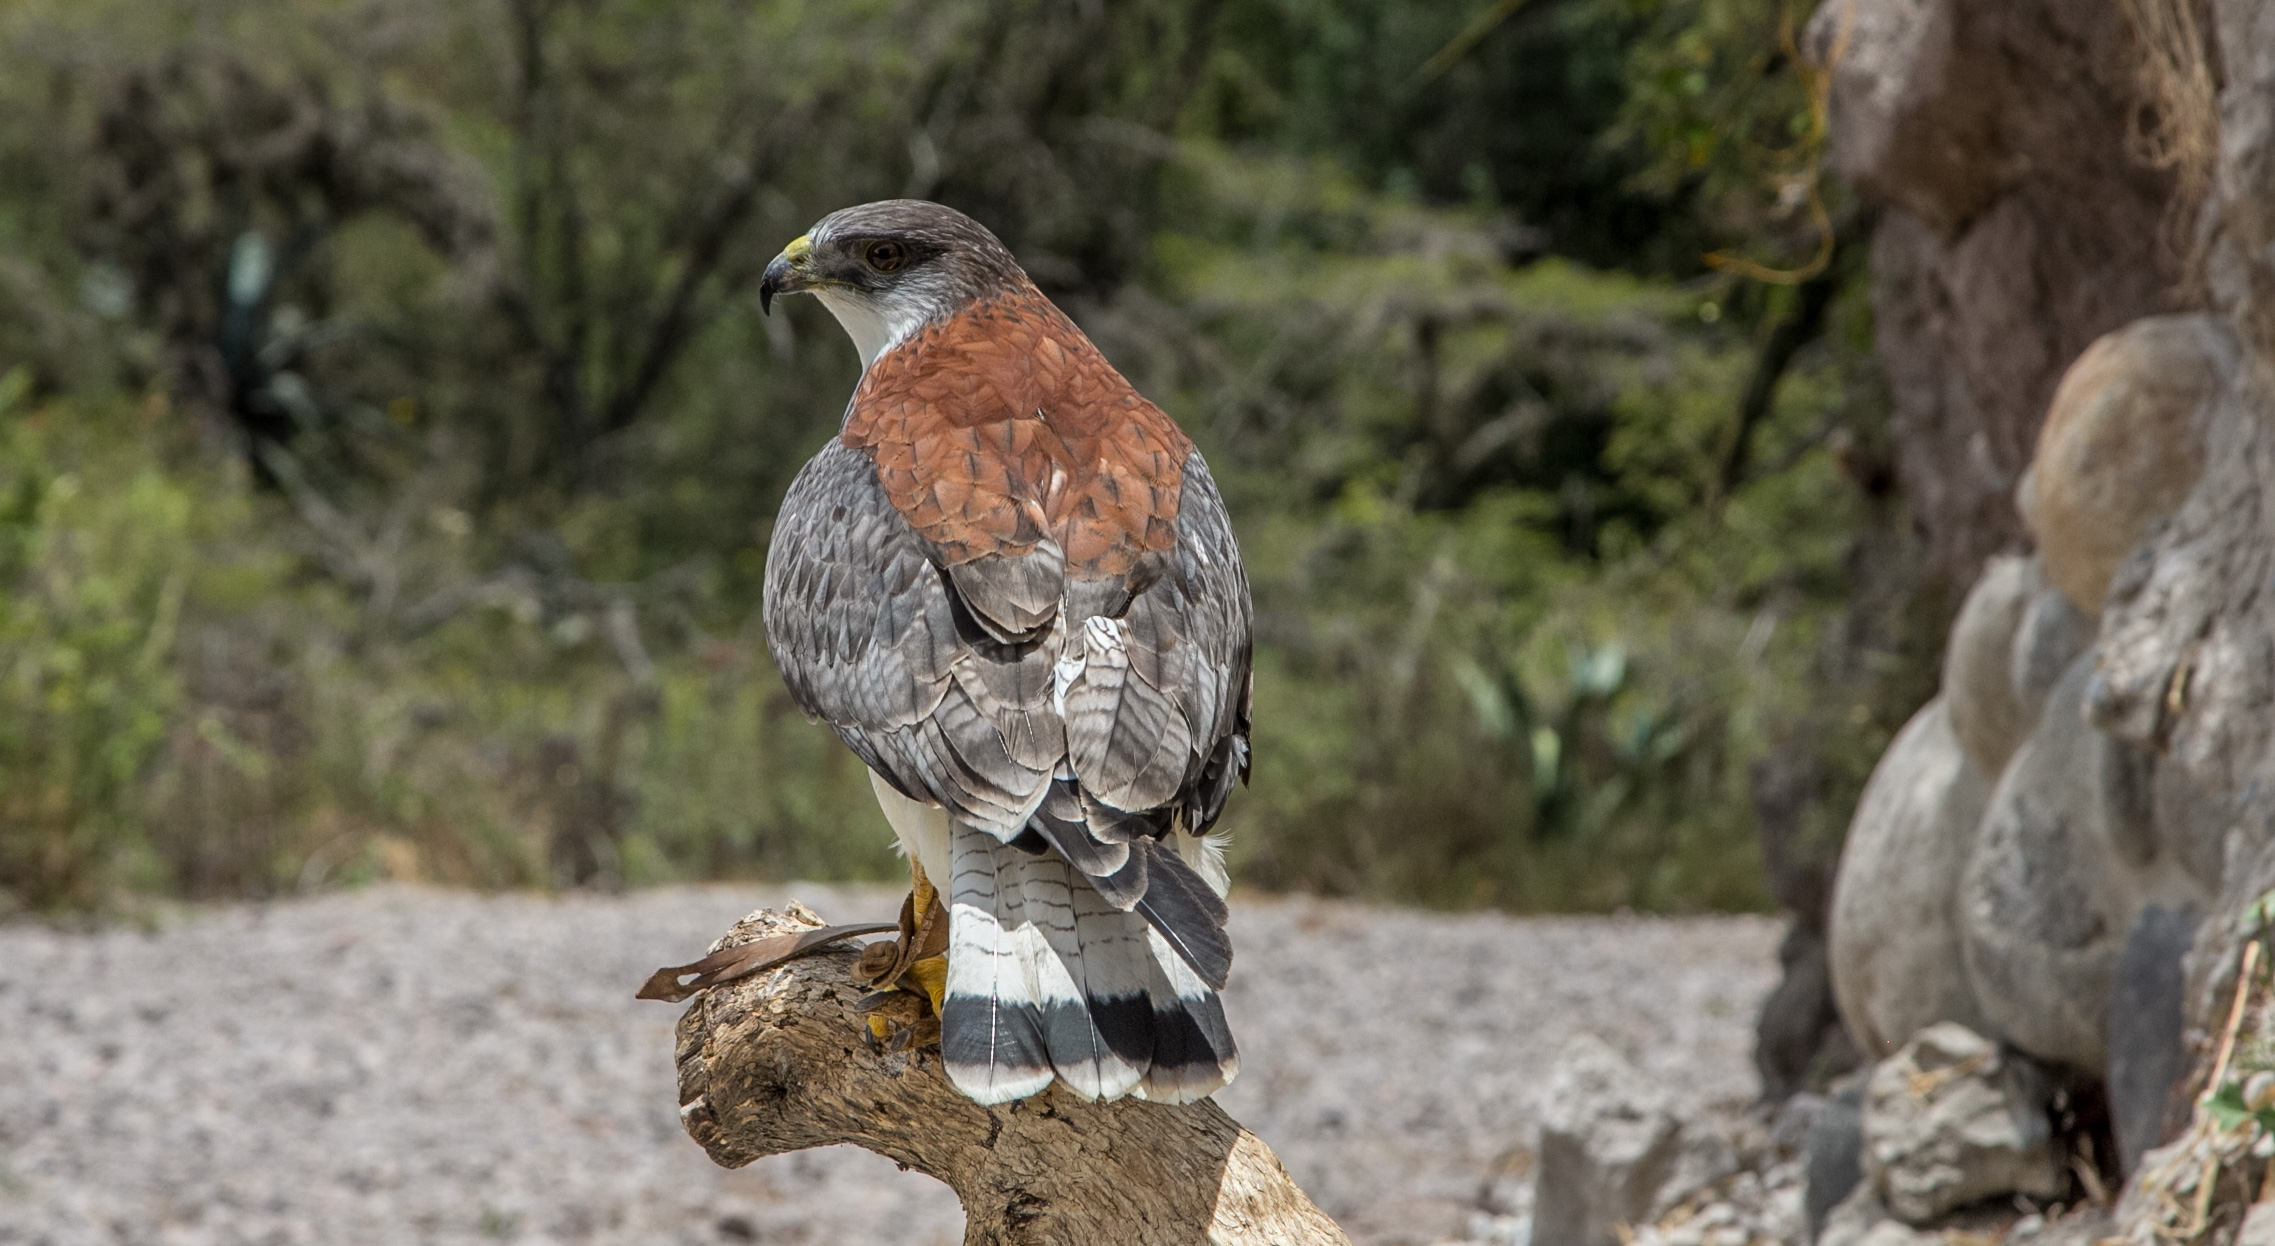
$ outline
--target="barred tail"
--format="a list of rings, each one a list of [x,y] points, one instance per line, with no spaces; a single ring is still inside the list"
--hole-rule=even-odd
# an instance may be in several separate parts
[[[993,1104],[1037,1094],[1056,1078],[1087,1099],[1115,1099],[1127,1094],[1160,1101],[1185,1102],[1204,1097],[1229,1082],[1239,1064],[1217,992],[1142,912],[1118,909],[1056,851],[1033,852],[1004,843],[984,830],[958,825],[952,828],[948,976],[942,1020],[943,1057],[953,1083],[978,1102]],[[1179,860],[1164,872],[1192,872]]]

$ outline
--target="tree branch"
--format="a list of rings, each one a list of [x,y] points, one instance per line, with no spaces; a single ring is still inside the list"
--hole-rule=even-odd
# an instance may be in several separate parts
[[[647,327],[639,363],[604,407],[600,432],[621,432],[637,419],[677,358],[702,328],[696,315],[696,300],[721,267],[728,250],[741,233],[767,175],[773,172],[785,137],[806,132],[812,108],[788,109],[762,128],[754,140],[746,168],[721,192],[716,206],[692,233],[679,273],[652,324]]]
[[[1798,352],[1824,333],[1831,304],[1848,276],[1861,239],[1870,237],[1872,219],[1869,215],[1845,211],[1829,225],[1831,242],[1825,263],[1817,273],[1795,286],[1795,304],[1772,328],[1763,341],[1738,406],[1734,428],[1713,483],[1713,500],[1718,504],[1737,490],[1749,478],[1754,434],[1770,413],[1777,389]]]
[[[735,1168],[765,1156],[847,1142],[939,1178],[955,1190],[966,1212],[966,1246],[1033,1246],[1111,1242],[1124,1246],[1348,1246],[1348,1238],[1304,1196],[1267,1146],[1228,1117],[1213,1101],[1175,1107],[1127,1099],[1110,1104],[1084,1102],[1057,1086],[1031,1099],[995,1107],[976,1105],[948,1083],[935,1050],[874,1054],[854,1005],[866,992],[852,977],[856,953],[835,947],[700,992],[678,1023],[677,1061],[683,1126],[716,1163]],[[714,950],[819,927],[794,905],[792,917],[761,910],[738,923]]]

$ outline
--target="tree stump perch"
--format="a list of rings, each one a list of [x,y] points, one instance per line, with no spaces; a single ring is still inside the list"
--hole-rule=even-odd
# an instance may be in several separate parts
[[[966,1210],[966,1246],[1190,1246],[1349,1246],[1348,1239],[1298,1188],[1270,1149],[1209,1101],[1186,1105],[1084,1102],[1058,1085],[1027,1100],[988,1108],[963,1097],[946,1078],[936,1051],[872,1052],[854,1004],[867,992],[854,978],[857,948],[837,945],[696,994],[678,1023],[676,1057],[682,1125],[716,1163],[731,1169],[770,1155],[848,1142],[948,1183]],[[713,951],[819,926],[795,904],[790,917],[761,909],[738,922]]]

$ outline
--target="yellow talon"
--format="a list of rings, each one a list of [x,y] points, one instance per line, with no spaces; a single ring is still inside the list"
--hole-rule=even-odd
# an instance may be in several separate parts
[[[936,1016],[940,1014],[944,1001],[947,966],[945,954],[917,961],[908,968],[906,976],[913,977],[925,990]],[[921,928],[927,915],[939,901],[939,893],[913,856],[910,860],[912,880],[912,908],[917,927]]]
[[[870,944],[864,951],[857,977],[885,991],[865,999],[865,1023],[874,1045],[890,1051],[938,1041],[938,1017],[944,1001],[946,981],[946,913],[941,909],[939,893],[914,858],[910,859],[911,892],[903,907],[900,938],[889,943]],[[933,947],[942,950],[920,958],[918,954]]]
[[[911,965],[904,976],[914,978],[924,989],[930,1001],[934,1015],[940,1015],[943,1007],[947,969],[947,957],[943,955],[918,961]]]
[[[909,860],[912,882],[913,915],[919,929],[927,914],[937,901],[938,893],[919,863],[912,856]]]

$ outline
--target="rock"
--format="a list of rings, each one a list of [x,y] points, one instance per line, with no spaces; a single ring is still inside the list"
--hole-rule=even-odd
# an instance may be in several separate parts
[[[2251,1206],[2246,1212],[2235,1239],[2234,1246],[2275,1246],[2275,1203],[2259,1202]]]
[[[1810,1131],[1819,1117],[1834,1106],[1830,1095],[1799,1091],[1774,1107],[1767,1120],[1767,1142],[1778,1154],[1798,1154],[1804,1151]]]
[[[2098,615],[2119,563],[2140,543],[2150,524],[2175,509],[2202,474],[2208,413],[2238,365],[2238,347],[2224,317],[2198,314],[2146,317],[2098,339],[2070,364],[2052,398],[2018,502],[2044,561],[2046,577],[2082,610]]]
[[[2111,743],[2084,723],[2077,712],[2091,660],[2080,657],[2057,689],[2038,728],[2017,753],[1992,796],[1960,889],[1962,944],[1967,975],[1991,1030],[2035,1056],[2098,1072],[2105,1058],[2110,982],[2131,915],[2116,853],[2097,836],[2096,793],[2089,780],[2099,751]]]
[[[2235,799],[2207,788],[2171,759],[2161,758],[2155,763],[2151,798],[2156,844],[2209,893],[2217,893],[2221,885],[2225,862],[2227,832],[2237,823]]]
[[[1972,584],[1985,558],[2024,542],[2014,489],[2035,448],[2038,429],[2064,368],[2098,336],[2169,307],[2184,255],[2163,226],[2173,197],[2170,173],[2141,168],[2128,141],[2140,114],[2137,42],[2118,6],[2058,0],[1845,0],[1818,5],[1801,42],[1804,55],[1831,71],[1830,140],[1835,167],[1881,210],[1870,257],[1875,334],[1892,400],[1890,428],[1904,504],[1938,569],[1954,584]]]
[[[2050,1219],[2043,1215],[2028,1216],[2011,1227],[2000,1246],[2092,1246],[2113,1235],[2114,1222],[2108,1210],[2100,1207],[2084,1206]]]
[[[2233,1246],[2251,1239],[2253,1231],[2238,1223],[2264,1193],[2265,1158],[2255,1155],[2250,1134],[2195,1127],[2182,1132],[2174,1141],[2144,1154],[2138,1172],[2125,1183],[2116,1204],[2114,1246]]]
[[[1917,712],[1880,760],[1858,803],[1837,874],[1829,928],[1834,992],[1843,1018],[1866,1059],[1884,1058],[1916,1030],[1945,1019],[1978,1026],[1982,1019],[1964,970],[1955,897],[1992,784],[1958,744],[1941,697]]]
[[[1984,775],[1998,775],[2033,723],[2017,700],[2011,675],[2016,636],[2032,599],[2043,586],[2036,559],[2009,555],[1992,558],[1969,593],[1951,629],[1944,656],[1942,690],[1953,733]]]
[[[1691,1198],[1653,1224],[1637,1226],[1630,1246],[1723,1246],[1740,1243],[1798,1243],[1805,1231],[1799,1208],[1800,1183],[1797,1163],[1780,1159],[1740,1173]]]
[[[2013,636],[2009,675],[2013,699],[2024,719],[2034,726],[2044,712],[2047,699],[2065,671],[2095,641],[2094,619],[2076,607],[2060,590],[2045,582],[2041,573],[2035,577],[2037,584]]]
[[[2126,939],[2115,973],[2110,1011],[2106,1089],[2122,1173],[2137,1171],[2143,1153],[2162,1142],[2175,1088],[2187,1070],[2183,1036],[2185,995],[2182,963],[2193,942],[2198,918],[2193,910],[2153,904],[2143,908]]]
[[[1865,1170],[1875,1194],[1894,1216],[1912,1225],[1922,1225],[1960,1207],[1992,1196],[2016,1193],[2047,1199],[2061,1195],[2066,1187],[2046,1113],[2046,1086],[2026,1060],[2002,1054],[1996,1044],[1963,1026],[1946,1022],[1928,1028],[1869,1074],[1862,1111]]]
[[[1914,1229],[1897,1220],[1887,1219],[1876,1223],[1857,1240],[1857,1246],[1946,1246],[1945,1236],[1939,1232],[1925,1232]]]
[[[2079,656],[2058,683],[2035,730],[2013,757],[1992,794],[1961,881],[1959,900],[1961,943],[1967,976],[1989,1030],[2034,1056],[2099,1074],[2106,1059],[2111,982],[2123,941],[2141,905],[2152,901],[2204,904],[2211,896],[2157,842],[2154,826],[2153,757],[2090,727],[2081,713],[2085,691],[2094,677],[2093,657]]]
[[[1779,983],[1764,1000],[1756,1025],[1755,1065],[1762,1084],[1761,1099],[1772,1103],[1857,1066],[1860,1060],[1836,1007],[1831,983],[1829,940],[1822,928],[1813,928],[1796,916],[1778,950],[1782,973]]]
[[[2275,391],[2257,369],[2246,369],[2212,421],[2204,475],[2186,502],[2153,530],[2140,552],[2121,566],[2109,593],[2097,647],[2101,679],[2090,707],[2097,726],[2173,758],[2209,791],[2240,794],[2275,771],[2275,716],[2266,711],[2275,698],[2275,662],[2270,662],[2267,637],[2275,632],[2275,597],[2266,587],[2275,577],[2275,505],[2269,505],[2267,482],[2275,478]]]
[[[1757,1014],[1754,1059],[1764,1101],[1772,1103],[1856,1067],[1860,1061],[1833,999],[1827,921],[1840,846],[1814,815],[1824,797],[1821,766],[1812,747],[1794,743],[1773,750],[1750,767],[1750,787],[1763,862],[1764,881],[1771,896],[1793,914],[1779,952],[1780,980]]]
[[[2222,86],[2218,101],[2218,161],[2205,214],[2217,233],[2203,267],[2214,305],[2234,315],[2248,342],[2267,343],[2267,330],[2275,324],[2275,107],[2275,16],[2261,0],[2215,0],[2210,7],[2218,30],[2205,33],[2219,52],[2211,73]]]
[[[1831,1211],[1822,1229],[1813,1240],[1817,1246],[1943,1246],[1941,1234],[1919,1232],[1900,1221],[1891,1218],[1870,1185],[1860,1185],[1851,1195]]]
[[[1843,1093],[1823,1101],[1826,1106],[1811,1119],[1802,1150],[1804,1169],[1804,1213],[1812,1242],[1822,1233],[1833,1210],[1851,1196],[1863,1181],[1862,1156],[1863,1140],[1861,1116],[1862,1084],[1860,1079]]]
[[[1565,1047],[1552,1071],[1543,1105],[1531,1237],[1534,1246],[1616,1246],[1622,1227],[1653,1222],[1690,1193],[1735,1171],[1736,1161],[1728,1140],[1716,1130],[1678,1115],[1669,1095],[1600,1038],[1581,1034]]]
[[[2005,181],[1997,139],[1999,85],[1975,49],[1955,40],[1959,21],[1952,5],[1931,0],[1851,0],[1819,38],[1828,45],[1823,60],[1832,60],[1831,42],[1841,44],[1834,80],[1835,154],[1842,173],[1868,195],[1897,203],[1944,230],[1981,210]]]

